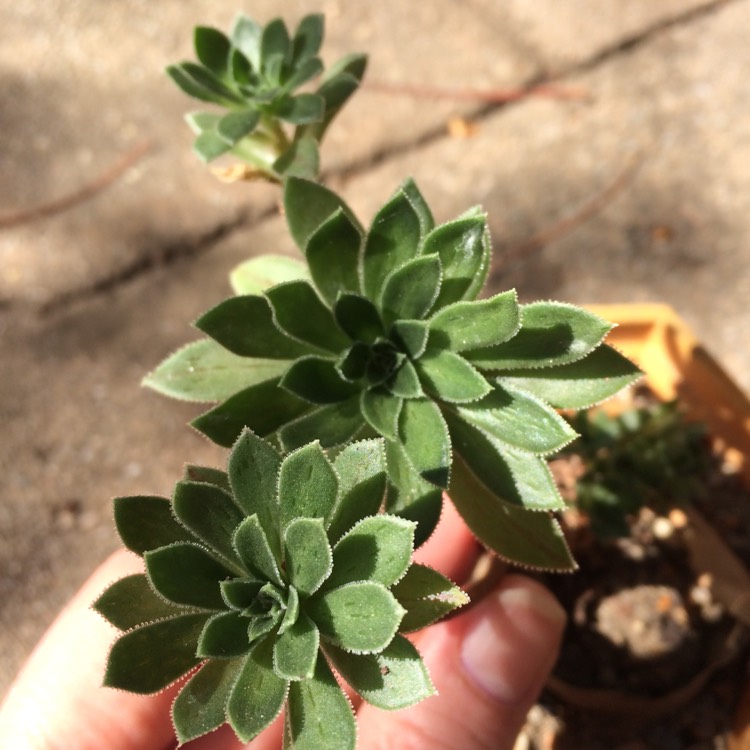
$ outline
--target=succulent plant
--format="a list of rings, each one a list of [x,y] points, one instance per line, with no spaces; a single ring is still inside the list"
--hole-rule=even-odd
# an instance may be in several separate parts
[[[326,450],[360,437],[381,435],[386,441],[388,480],[387,511],[418,521],[417,543],[429,536],[439,516],[442,490],[446,489],[474,534],[501,556],[533,567],[567,569],[574,565],[556,522],[548,512],[564,507],[544,458],[570,442],[577,434],[554,408],[582,408],[603,400],[634,380],[639,373],[631,363],[602,341],[612,325],[591,313],[568,304],[544,301],[520,306],[513,290],[478,300],[489,266],[490,248],[485,215],[476,208],[438,227],[414,182],[406,181],[375,217],[367,233],[338,195],[315,183],[292,177],[285,182],[284,207],[291,232],[307,263],[260,257],[237,269],[232,278],[237,294],[201,316],[195,325],[210,337],[179,350],[145,380],[147,385],[176,397],[223,401],[192,424],[220,445],[231,445],[245,424],[289,452],[316,438]]]
[[[352,707],[332,674],[332,666],[364,700],[385,709],[399,709],[417,702],[435,692],[420,655],[402,633],[421,628],[468,601],[463,592],[434,570],[411,562],[415,523],[394,516],[378,515],[386,487],[382,440],[368,440],[347,445],[331,462],[317,442],[305,445],[283,457],[269,444],[246,429],[229,455],[227,472],[191,465],[170,500],[157,497],[126,497],[115,500],[115,520],[124,545],[144,558],[146,573],[129,576],[111,585],[93,606],[123,633],[110,652],[104,684],[139,693],[155,693],[198,667],[180,691],[171,714],[181,744],[228,722],[241,740],[247,742],[268,726],[285,707],[285,748],[354,748],[356,733]]]
[[[264,28],[246,15],[239,14],[228,37],[218,29],[200,26],[194,30],[194,44],[198,62],[185,62],[167,67],[167,73],[187,95],[225,108],[227,113],[197,112],[187,116],[188,123],[197,134],[193,149],[207,163],[227,152],[251,165],[254,174],[277,180],[283,175],[293,174],[315,177],[319,166],[318,144],[330,122],[358,86],[365,71],[366,56],[355,54],[345,56],[330,67],[315,90],[298,93],[297,89],[323,73],[323,64],[318,55],[324,32],[323,15],[308,15],[302,20],[292,37],[282,19],[273,19]],[[284,122],[295,127],[293,137],[284,130]]]

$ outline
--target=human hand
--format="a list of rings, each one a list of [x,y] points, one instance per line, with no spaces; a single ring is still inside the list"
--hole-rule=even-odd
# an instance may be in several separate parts
[[[439,694],[405,710],[392,713],[354,702],[358,712],[359,750],[415,750],[420,749],[505,750],[511,747],[556,658],[565,618],[557,602],[541,585],[522,575],[507,575],[495,591],[466,613],[418,632],[413,639],[424,658]],[[176,686],[153,696],[140,696],[100,687],[108,649],[117,634],[90,606],[105,587],[117,579],[141,569],[142,560],[121,550],[100,566],[48,630],[12,686],[0,710],[0,747],[24,750],[163,750],[177,746],[168,712],[177,690]],[[414,557],[455,580],[463,580],[476,554],[475,542],[448,501],[442,521],[433,536]],[[280,750],[282,725],[278,720],[247,746],[238,741],[228,726],[184,745],[191,750]]]

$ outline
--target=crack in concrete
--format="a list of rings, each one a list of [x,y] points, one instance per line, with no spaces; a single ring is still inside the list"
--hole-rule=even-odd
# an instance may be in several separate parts
[[[71,291],[41,306],[38,311],[43,315],[51,315],[75,303],[107,292],[142,275],[172,263],[195,258],[209,251],[218,243],[236,231],[259,225],[276,214],[276,207],[250,216],[249,212],[241,212],[234,219],[226,220],[193,238],[189,238],[167,245],[155,255],[138,259],[130,265],[88,286]],[[552,75],[540,72],[519,85],[521,89],[557,83],[591,71],[612,60],[636,50],[668,31],[690,24],[725,8],[747,0],[711,0],[672,18],[663,19],[600,50],[590,57]],[[322,181],[333,180],[346,182],[408,152],[418,150],[448,136],[442,123],[423,132],[416,138],[385,146],[350,164],[336,170],[324,171],[321,176]],[[480,121],[502,110],[525,102],[522,98],[510,102],[484,104],[467,113],[468,118]],[[2,312],[14,306],[10,301],[2,301]]]

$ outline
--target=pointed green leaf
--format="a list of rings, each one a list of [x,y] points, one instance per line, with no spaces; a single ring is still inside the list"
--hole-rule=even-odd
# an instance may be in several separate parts
[[[232,145],[214,131],[210,130],[205,130],[198,135],[193,144],[193,151],[204,163],[208,163],[226,153],[231,149]]]
[[[447,614],[469,602],[469,597],[457,586],[448,579],[433,569],[420,564],[413,563],[403,578],[392,587],[391,591],[406,611],[399,629],[402,633],[414,632],[437,621]]]
[[[490,385],[482,375],[460,355],[448,350],[429,351],[416,362],[415,366],[425,389],[442,401],[460,403],[473,402],[487,395],[492,389]]]
[[[310,180],[290,176],[284,183],[284,204],[286,219],[291,233],[298,247],[304,251],[307,241],[314,231],[341,207],[349,219],[361,233],[362,229],[351,210],[337,194],[321,185]]]
[[[360,342],[357,342],[339,357],[335,364],[336,370],[343,379],[349,383],[355,383],[365,377],[371,356],[371,351],[369,346]]]
[[[324,658],[320,657],[317,662],[313,679],[292,682],[289,690],[288,711],[285,729],[285,748],[294,748],[294,750],[354,750],[356,743],[356,725],[352,707],[333,675]]]
[[[320,141],[331,122],[349,98],[359,87],[366,63],[366,55],[353,55],[348,57],[352,70],[357,66],[361,66],[361,71],[356,71],[357,75],[347,71],[333,72],[333,66],[329,69],[316,93],[323,98],[325,105],[325,115],[322,121],[305,127],[306,134]]]
[[[103,684],[140,694],[153,694],[166,687],[200,663],[201,659],[195,656],[195,645],[207,616],[203,614],[190,614],[145,625],[125,633],[115,643],[110,651]]]
[[[358,295],[344,292],[336,301],[334,307],[334,314],[339,327],[355,341],[371,343],[384,336],[385,332],[380,314],[371,301]]]
[[[381,304],[385,326],[398,319],[421,319],[428,313],[436,299],[440,288],[441,276],[440,260],[436,255],[415,258],[408,261],[389,274],[384,285]]]
[[[177,541],[194,541],[193,535],[174,518],[169,500],[156,496],[132,496],[114,498],[114,514],[117,531],[125,547],[141,556],[146,551],[167,545]]]
[[[221,117],[221,115],[211,112],[196,111],[189,113],[185,116],[185,120],[193,132],[197,135],[205,131],[211,131],[215,130],[216,125]]]
[[[184,610],[164,600],[154,592],[144,574],[134,574],[121,579],[110,585],[93,604],[92,608],[118,629],[125,631],[147,623],[181,614]]]
[[[302,280],[285,282],[265,292],[273,310],[274,322],[291,337],[314,347],[335,353],[338,353],[350,345],[348,338],[343,334],[336,324],[330,309],[326,307],[310,284]]]
[[[441,309],[430,318],[429,325],[433,336],[437,333],[441,345],[457,352],[500,344],[514,335],[519,327],[520,314],[515,289],[484,300],[457,302]]]
[[[386,388],[393,396],[404,399],[417,399],[423,397],[424,395],[417,372],[413,364],[406,358],[400,366],[396,373],[386,382]]]
[[[289,523],[284,533],[285,567],[290,584],[303,596],[308,596],[315,592],[330,575],[332,567],[332,554],[324,526],[321,518],[296,518]]]
[[[217,75],[221,76],[226,75],[230,51],[230,41],[221,31],[210,27],[199,26],[194,29],[194,44],[197,56],[201,63]]]
[[[186,464],[184,472],[184,479],[189,481],[206,483],[211,484],[231,494],[231,490],[227,473],[218,469],[190,464]]]
[[[226,720],[226,704],[235,682],[244,663],[240,658],[229,660],[216,660],[208,662],[185,684],[172,705],[172,718],[179,744],[182,744],[212,731],[224,724]]]
[[[447,488],[451,461],[451,445],[447,426],[438,406],[434,402],[427,400],[406,400],[403,404],[399,420],[399,436],[404,451],[413,467],[422,478],[440,487]]]
[[[421,236],[421,224],[422,220],[403,185],[382,209],[376,214],[365,242],[363,259],[364,291],[372,301],[379,301],[387,277],[390,273],[418,255]]]
[[[244,566],[253,577],[259,580],[271,581],[279,586],[283,586],[284,582],[279,571],[278,564],[267,537],[256,514],[244,520],[234,533],[233,544],[236,551]]]
[[[587,408],[603,401],[640,378],[643,374],[633,363],[610,346],[603,344],[582,359],[569,364],[541,369],[514,370],[511,375],[500,377],[497,382],[503,385],[522,389],[558,408],[575,409]]]
[[[228,579],[221,582],[220,587],[225,604],[231,609],[240,610],[245,610],[254,602],[258,594],[264,583],[259,581],[253,581],[245,577],[241,578]]]
[[[261,37],[261,61],[264,61],[273,56],[278,56],[285,59],[289,56],[291,42],[287,28],[283,20],[278,18],[269,22],[263,29]]]
[[[343,292],[359,293],[358,266],[362,237],[358,229],[352,222],[343,209],[339,208],[312,233],[306,245],[305,252],[314,284],[331,306]]]
[[[446,415],[455,452],[460,455],[471,470],[490,490],[507,501],[534,510],[563,510],[566,506],[560,495],[550,471],[544,459],[534,454],[511,447],[447,411]]]
[[[464,405],[451,406],[466,422],[479,428],[490,435],[513,447],[539,454],[547,454],[560,449],[576,437],[577,433],[552,409],[544,403],[524,392],[495,385],[491,393],[480,401]]]
[[[279,478],[279,491],[281,528],[285,529],[290,522],[297,518],[321,518],[326,524],[335,505],[338,488],[338,480],[332,466],[326,457],[320,444],[316,442],[306,445],[287,456],[282,463]]]
[[[309,600],[306,609],[317,625],[323,637],[344,649],[358,653],[381,651],[394,637],[405,611],[389,591],[383,585],[370,581],[346,584]]]
[[[278,631],[278,635],[283,635],[291,626],[295,624],[300,616],[300,608],[299,595],[293,586],[287,586],[287,595],[286,608],[280,625]]]
[[[273,658],[274,671],[279,676],[289,680],[304,680],[312,678],[318,656],[319,642],[320,638],[318,629],[309,617],[303,613],[294,624],[277,637],[274,647]]]
[[[233,575],[232,571],[220,563],[201,547],[192,543],[176,543],[144,554],[147,575],[154,589],[168,600],[176,604],[181,604],[208,609],[223,610],[224,605],[219,582]]]
[[[206,623],[199,639],[196,651],[196,655],[203,658],[219,659],[232,658],[244,655],[250,650],[250,642],[248,636],[248,618],[237,612],[222,612],[210,618]]]
[[[247,631],[249,642],[254,643],[266,636],[278,627],[281,616],[280,610],[266,615],[258,616],[251,620]]]
[[[327,449],[346,443],[358,433],[364,423],[359,406],[359,398],[355,396],[347,401],[318,408],[307,413],[287,423],[279,429],[278,436],[283,449],[288,452],[300,447],[313,440],[319,440],[321,445]]]
[[[319,53],[324,33],[324,18],[323,14],[309,14],[301,20],[295,32],[292,42],[293,53],[292,57],[295,64],[313,57]]]
[[[288,336],[274,324],[272,309],[267,299],[261,296],[244,295],[227,299],[203,315],[195,322],[195,326],[233,353],[245,357],[255,357],[290,360],[311,352],[315,349]]]
[[[293,176],[308,179],[315,179],[319,173],[320,165],[320,156],[317,143],[311,138],[305,137],[294,141],[284,153],[273,163],[272,168],[275,173],[285,178]]]
[[[579,307],[560,302],[538,302],[521,306],[521,327],[518,333],[505,343],[484,349],[473,350],[466,355],[474,364],[482,368],[498,370],[513,370],[521,368],[550,367],[574,362],[584,357],[596,348],[613,326],[598,316]]]
[[[435,304],[435,309],[439,309],[449,304],[462,300],[470,300],[476,297],[483,284],[489,269],[490,246],[485,214],[466,217],[438,226],[425,239],[423,249],[424,255],[435,254],[440,258],[443,272],[443,279],[440,293]]]
[[[190,62],[184,62],[179,64],[167,66],[166,72],[172,79],[186,94],[200,100],[227,106],[242,104],[243,100],[222,82],[214,73],[198,64]]]
[[[359,387],[352,383],[345,381],[338,372],[334,361],[311,355],[297,359],[286,372],[280,382],[281,387],[310,402],[319,405],[344,401],[359,393]]]
[[[348,445],[342,449],[334,461],[334,468],[339,478],[339,487],[338,500],[331,518],[328,534],[330,541],[335,542],[357,522],[364,517],[376,514],[380,509],[384,499],[386,483],[386,467],[383,440],[364,440]]]
[[[231,40],[234,46],[241,51],[256,71],[260,71],[260,42],[262,34],[262,27],[249,17],[243,14],[239,14],[235,19],[231,33]]]
[[[487,489],[466,466],[460,456],[455,456],[449,493],[454,504],[467,525],[480,541],[504,559],[528,567],[547,570],[568,571],[576,568],[559,525],[549,514],[525,510],[504,500]]]
[[[333,571],[325,583],[326,590],[352,582],[369,580],[390,587],[404,575],[410,564],[414,546],[415,523],[398,517],[386,515],[377,515],[363,519],[339,540],[333,551]]]
[[[362,391],[361,396],[361,412],[368,424],[379,434],[391,440],[397,439],[398,421],[403,401],[399,398],[392,395],[385,390],[376,388]]]
[[[238,295],[260,295],[269,288],[283,282],[309,278],[309,271],[307,265],[299,259],[275,254],[263,254],[251,258],[236,266],[230,274],[230,282],[234,291]]]
[[[227,705],[227,719],[242,742],[249,742],[268,726],[279,714],[286,700],[289,684],[287,680],[277,676],[273,670],[273,637],[267,637],[255,646],[246,660],[230,695]]]
[[[216,128],[217,135],[225,140],[230,146],[234,146],[240,140],[251,133],[256,127],[260,120],[260,111],[253,109],[243,109],[245,110],[233,111],[223,116],[218,122]]]
[[[412,360],[416,360],[422,356],[427,346],[430,330],[428,323],[421,320],[398,320],[393,324],[391,336],[393,340],[402,348],[403,348]]]
[[[175,398],[190,401],[206,402],[222,400],[249,386],[281,375],[288,366],[288,361],[284,360],[241,357],[232,353],[212,339],[203,339],[184,346],[165,359],[154,371],[145,377],[142,384],[160,393]]]
[[[364,655],[348,653],[334,646],[328,646],[326,650],[338,672],[355,691],[370,704],[385,710],[399,710],[411,706],[436,693],[426,666],[416,648],[404,636],[396,635],[389,645],[381,653]]]
[[[420,234],[423,238],[434,228],[435,224],[431,211],[426,201],[422,195],[413,179],[408,178],[401,184],[401,189],[411,204],[418,217],[420,226]]]
[[[238,563],[231,541],[234,531],[245,517],[228,492],[211,484],[187,481],[181,481],[176,484],[173,499],[173,510],[178,520],[214,551],[218,553],[228,561],[230,565]]]
[[[190,424],[218,444],[230,448],[244,428],[248,427],[260,436],[270,435],[287,422],[310,410],[310,405],[287,391],[279,387],[279,377],[249,387],[231,397],[218,406],[204,413]]]
[[[304,93],[293,97],[286,97],[280,106],[276,108],[275,115],[279,118],[287,122],[297,125],[302,125],[322,120],[325,108],[324,100],[316,94],[308,93]]]
[[[323,70],[323,63],[319,58],[311,57],[301,63],[285,81],[281,89],[282,93],[289,94],[294,90],[320,74]]]
[[[421,546],[433,532],[439,520],[442,507],[442,490],[420,477],[411,464],[399,442],[386,441],[386,449],[389,485],[386,501],[387,512],[418,522],[415,538],[415,547]]]

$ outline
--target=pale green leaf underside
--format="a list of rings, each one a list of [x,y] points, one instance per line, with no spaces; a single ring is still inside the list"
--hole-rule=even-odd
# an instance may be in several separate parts
[[[302,279],[309,279],[310,275],[307,265],[301,260],[286,256],[271,254],[265,254],[248,259],[234,268],[230,273],[230,283],[236,295],[259,295],[271,287],[284,282]]]

